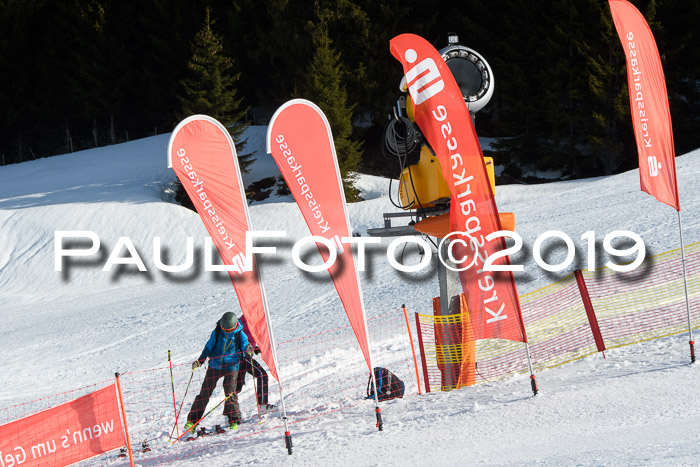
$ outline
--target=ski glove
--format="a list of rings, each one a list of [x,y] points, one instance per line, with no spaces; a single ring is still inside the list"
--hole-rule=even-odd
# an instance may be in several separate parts
[[[201,363],[197,360],[196,360],[192,362],[192,369],[193,371],[197,369],[197,368],[201,366]]]

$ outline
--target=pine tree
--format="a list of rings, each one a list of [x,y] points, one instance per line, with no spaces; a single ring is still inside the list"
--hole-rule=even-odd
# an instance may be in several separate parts
[[[139,37],[131,40],[137,44],[134,67],[138,83],[130,94],[133,115],[131,121],[150,134],[171,130],[179,121],[180,102],[178,97],[182,90],[180,80],[188,74],[187,63],[190,58],[190,47],[192,39],[200,28],[202,20],[199,16],[204,9],[199,3],[192,0],[150,0],[139,5],[138,23]]]
[[[520,46],[518,51],[527,50],[520,59],[515,55],[506,54],[507,63],[496,61],[496,70],[516,67],[510,74],[499,74],[510,81],[497,87],[495,101],[505,104],[501,114],[501,135],[510,137],[502,140],[499,148],[519,161],[518,165],[540,170],[555,169],[575,178],[612,173],[630,168],[630,152],[627,137],[630,118],[625,113],[626,105],[624,59],[618,55],[619,43],[607,6],[595,0],[567,0],[551,4],[547,3],[536,5],[522,0],[514,0],[509,4],[524,15],[512,14],[506,20],[506,30],[520,37],[525,27],[513,27],[509,21],[525,21],[533,26],[521,41],[510,41]],[[513,85],[515,76],[522,77],[522,87]],[[536,11],[537,18],[527,17],[528,11]]]
[[[698,129],[698,117],[700,110],[700,49],[697,45],[700,40],[700,31],[697,27],[697,19],[700,15],[700,2],[665,1],[661,2],[650,2],[650,6],[655,8],[659,22],[651,22],[650,26],[655,36],[662,61],[668,91],[670,108],[673,124],[675,150],[678,155],[700,147],[700,133]],[[649,7],[639,10],[650,20]]]
[[[343,83],[344,70],[340,60],[340,54],[335,51],[329,37],[326,19],[322,17],[314,39],[315,51],[301,88],[301,95],[318,105],[327,117],[333,134],[340,173],[343,183],[346,200],[351,201],[359,200],[359,190],[355,187],[356,171],[360,168],[362,157],[360,149],[360,143],[352,139],[352,117],[356,104],[348,105],[348,94]]]
[[[2,139],[0,164],[22,162],[27,156],[27,136],[39,114],[40,101],[35,97],[37,84],[33,78],[37,75],[37,65],[33,55],[37,52],[32,43],[32,27],[43,4],[39,1],[15,2],[4,0],[0,2],[0,26],[3,32],[3,39],[0,43],[0,85],[5,91],[0,93],[0,135]]]
[[[261,110],[270,117],[276,108],[291,95],[304,70],[304,64],[308,62],[313,52],[311,43],[305,30],[306,22],[313,14],[313,0],[296,0],[292,2],[285,0],[236,0],[228,3],[229,7],[227,23],[227,30],[236,32],[235,43],[228,46],[236,49],[228,49],[231,54],[235,50],[236,62],[245,72],[237,89],[243,94],[260,116]]]
[[[502,176],[520,180],[531,170],[547,169],[546,159],[551,150],[551,134],[546,134],[550,126],[544,124],[543,114],[551,107],[557,107],[551,103],[554,99],[550,85],[554,80],[548,74],[553,66],[543,38],[548,34],[549,24],[543,14],[543,0],[509,0],[500,6],[493,21],[493,27],[498,33],[490,36],[486,42],[493,43],[493,55],[484,55],[493,68],[495,79],[495,89],[493,98],[487,108],[499,115],[495,132],[500,138],[492,147],[495,151],[495,159],[499,165],[506,166]],[[501,11],[509,11],[504,16]],[[480,114],[475,120],[480,121]],[[470,47],[470,42],[464,44]]]
[[[192,46],[193,54],[188,64],[191,75],[181,81],[185,94],[179,98],[182,108],[181,118],[196,114],[203,114],[208,115],[220,121],[229,131],[240,151],[245,144],[245,140],[241,137],[249,125],[243,121],[247,109],[241,107],[242,99],[236,97],[237,91],[233,85],[240,78],[240,73],[232,74],[233,61],[222,53],[223,46],[221,37],[212,30],[213,21],[210,20],[210,11],[207,7],[205,22],[203,26],[196,35]],[[241,169],[245,174],[252,163],[252,154],[239,154],[239,164]]]
[[[578,45],[579,55],[584,58],[587,66],[588,88],[590,95],[585,107],[589,118],[589,136],[586,142],[592,155],[598,158],[603,173],[607,175],[623,170],[627,170],[637,166],[636,149],[631,140],[633,133],[629,111],[624,54],[619,53],[621,47],[608,6],[591,0],[585,10],[596,26],[597,34],[581,34],[584,38]]]

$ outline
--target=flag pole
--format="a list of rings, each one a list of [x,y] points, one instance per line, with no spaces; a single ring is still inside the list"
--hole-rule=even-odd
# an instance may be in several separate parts
[[[358,286],[358,293],[360,301],[362,316],[362,320],[366,338],[371,380],[374,391],[375,414],[376,418],[376,426],[379,432],[383,431],[383,422],[381,410],[379,403],[379,395],[374,368],[369,336],[369,332],[367,322],[366,313],[359,274],[356,266],[355,269],[355,274]],[[347,210],[345,210],[346,222],[348,227],[348,231],[351,232]],[[343,206],[346,206],[344,192],[341,185],[341,193],[343,202]],[[354,265],[355,261],[356,260],[351,249],[351,257]],[[340,174],[338,173],[338,178],[340,181]]]
[[[293,450],[292,439],[289,428],[282,384],[276,349],[276,344],[269,314],[269,310],[264,285],[260,268],[254,258],[252,258],[253,266],[256,272],[260,288],[263,305],[263,309],[265,316],[273,359],[277,368],[277,378],[280,397],[281,414],[285,430],[285,445],[290,456]],[[246,206],[246,215],[247,213],[247,204]]]
[[[536,396],[538,393],[538,388],[537,383],[532,364],[531,355],[529,347],[529,343],[524,341],[527,357],[529,370],[530,374],[531,386],[533,393]]]
[[[285,434],[284,432],[285,444],[289,456],[293,454],[293,447],[291,433],[290,434],[282,384],[278,359],[276,349],[276,344],[270,318],[268,304],[261,270],[254,256],[250,259],[256,273],[260,290],[264,314],[267,327],[272,355],[277,372],[277,379],[280,397],[281,416],[284,424]],[[253,230],[248,208],[248,204],[245,195],[246,191],[240,173],[237,156],[235,152],[235,146],[231,140],[234,151],[234,161],[239,174],[238,180],[241,192],[244,193],[244,201],[243,205],[246,221],[249,228],[249,232]],[[248,254],[255,255],[246,251],[246,257]],[[246,231],[246,244],[248,234]],[[258,416],[260,417],[259,407],[258,409]],[[256,407],[257,405],[257,396],[256,398]]]
[[[266,296],[259,266],[256,264],[255,266],[257,273],[260,286],[263,303],[263,307],[266,318],[272,353],[276,365],[278,365],[278,361],[276,349],[276,344],[270,320]],[[286,408],[284,397],[283,388],[281,382],[280,368],[277,366],[278,379],[277,377],[280,399],[282,419],[284,423],[285,431],[285,445],[290,456],[292,453],[292,447],[293,449],[291,434],[289,430]]]
[[[684,251],[684,243],[682,231],[682,227],[680,210],[677,210],[679,230],[679,235],[681,247],[681,255],[683,271],[684,286],[686,307],[687,315],[689,338],[690,353],[691,359],[691,364],[695,362],[694,342],[693,335],[688,292],[687,276],[686,263]]]

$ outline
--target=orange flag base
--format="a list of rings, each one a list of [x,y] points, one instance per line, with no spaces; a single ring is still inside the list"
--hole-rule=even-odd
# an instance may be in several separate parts
[[[433,300],[437,363],[442,375],[441,382],[441,391],[447,391],[475,384],[476,358],[475,340],[465,294],[459,294],[459,308],[458,313],[446,315],[440,315],[440,298],[436,296]]]

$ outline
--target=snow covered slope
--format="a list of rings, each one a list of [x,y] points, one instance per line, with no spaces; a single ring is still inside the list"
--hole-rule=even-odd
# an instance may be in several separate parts
[[[198,355],[206,337],[223,310],[239,308],[227,274],[205,272],[202,267],[205,230],[197,214],[171,202],[174,173],[166,167],[167,134],[124,144],[8,166],[0,167],[0,351],[1,366],[0,407],[14,404],[111,378],[115,371],[131,371],[163,365],[169,348],[177,362],[188,362]],[[533,462],[548,464],[700,464],[700,406],[696,405],[700,369],[687,366],[687,337],[682,336],[611,352],[606,360],[590,359],[539,375],[542,395],[531,399],[528,382],[521,379],[441,394],[413,397],[386,404],[386,432],[377,434],[364,406],[311,421],[296,429],[294,457],[288,458],[277,433],[249,439],[182,464],[232,465],[232,457],[243,463],[310,465],[501,464]],[[614,230],[630,230],[642,236],[649,255],[679,247],[676,211],[640,191],[637,170],[611,177],[531,186],[497,186],[498,209],[516,214],[516,229],[528,247],[547,230],[562,230],[576,242],[579,263],[587,251],[580,235],[593,229],[598,240]],[[290,261],[293,240],[309,233],[291,197],[274,197],[250,206],[251,221],[255,230],[287,230],[289,239],[277,244],[280,254],[261,263],[277,340],[305,336],[348,323],[332,285],[325,275],[302,274]],[[409,275],[392,270],[381,249],[375,250],[361,279],[368,312],[371,317],[405,303],[409,311],[430,311],[432,297],[439,295],[435,268]],[[700,240],[699,150],[676,159],[686,245]],[[363,175],[358,182],[366,201],[349,205],[350,219],[356,234],[382,225],[381,213],[396,211],[388,199],[388,180]],[[54,232],[71,230],[94,231],[102,241],[99,254],[65,261],[62,272],[55,272]],[[525,265],[525,272],[516,276],[520,294],[542,287],[573,270],[546,274],[532,260],[531,248],[526,248],[512,260]],[[167,274],[155,268],[153,238],[160,237],[169,265],[185,261],[185,237],[194,237],[196,267],[185,273]],[[278,174],[270,157],[264,153],[264,127],[251,127],[247,151],[256,151],[258,159],[245,183]],[[130,266],[101,270],[121,236],[130,238],[149,272]],[[403,257],[406,262],[418,262],[416,250],[409,247]],[[552,262],[563,253],[555,249]]]

